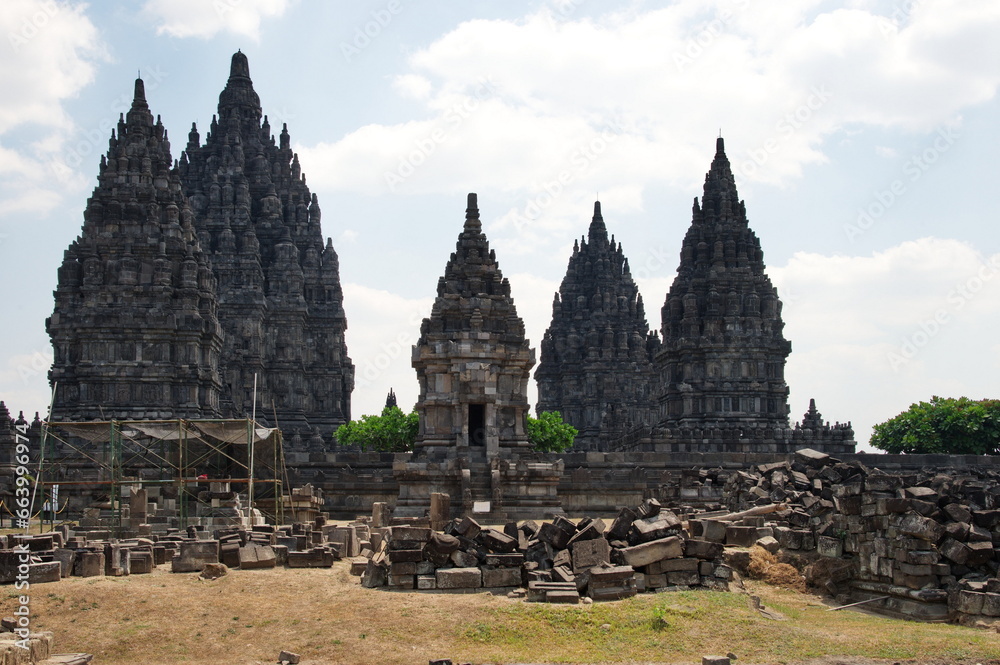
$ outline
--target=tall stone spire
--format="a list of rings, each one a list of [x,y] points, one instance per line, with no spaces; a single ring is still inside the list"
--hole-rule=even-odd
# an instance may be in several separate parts
[[[173,166],[166,132],[158,118],[155,124],[145,98],[143,81],[136,79],[133,103],[112,133],[107,154],[101,160],[98,183],[86,207],[81,235],[67,248],[58,275],[54,314],[45,322],[55,353],[49,380],[59,383],[52,417],[61,420],[128,418],[218,417],[221,384],[218,369],[222,340],[217,314],[216,280],[195,233],[193,214],[182,191],[179,173]]]
[[[642,301],[620,244],[609,238],[599,202],[595,202],[594,213],[587,236],[575,245],[564,279],[554,299],[552,321],[543,338],[540,364],[535,374],[539,398],[535,411],[557,411],[579,431],[574,448],[584,450],[602,450],[612,440],[651,418],[655,404],[653,390],[654,374],[652,360],[660,341],[649,330]]]
[[[230,74],[203,145],[194,125],[181,161],[182,181],[195,213],[195,224],[203,245],[212,251],[212,263],[219,281],[220,319],[226,334],[221,363],[224,387],[222,407],[226,415],[243,416],[253,412],[252,389],[257,376],[259,415],[277,413],[277,426],[328,435],[350,418],[350,399],[354,383],[354,367],[347,353],[345,334],[347,324],[339,275],[339,259],[329,238],[324,244],[318,199],[308,188],[285,125],[276,141],[251,81],[247,56],[239,51],[232,58]]]
[[[780,299],[765,271],[760,242],[748,225],[745,206],[739,199],[722,138],[718,139],[713,165],[706,176],[701,204],[695,199],[691,224],[683,241],[679,268],[662,310],[662,348],[656,360],[664,384],[660,395],[661,423],[668,426],[788,428],[788,388],[784,379],[784,365],[792,346],[783,336]]]

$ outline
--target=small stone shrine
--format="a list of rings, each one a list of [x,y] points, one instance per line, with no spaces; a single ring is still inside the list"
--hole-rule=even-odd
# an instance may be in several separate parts
[[[526,430],[528,382],[535,358],[514,305],[508,280],[504,278],[482,228],[475,194],[469,194],[464,228],[438,285],[438,294],[429,317],[422,321],[420,338],[413,348],[412,365],[416,370],[420,387],[417,409],[421,425],[412,455],[393,466],[400,488],[396,516],[420,516],[428,509],[432,492],[449,494],[454,514],[480,512],[488,523],[493,518],[521,519],[562,513],[555,491],[564,467],[562,461],[544,461],[532,451]]]

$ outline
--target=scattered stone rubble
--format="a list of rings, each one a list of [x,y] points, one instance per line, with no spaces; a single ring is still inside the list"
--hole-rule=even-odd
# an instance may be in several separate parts
[[[227,568],[326,567],[345,556],[365,587],[427,590],[506,588],[530,601],[574,603],[628,598],[642,591],[697,587],[726,590],[748,561],[746,548],[757,545],[804,569],[807,582],[846,602],[870,601],[868,607],[891,615],[926,620],[951,620],[974,625],[1000,625],[1000,558],[1000,472],[977,468],[891,473],[805,449],[783,461],[736,471],[694,469],[686,476],[703,487],[724,488],[719,497],[728,510],[698,511],[686,507],[666,508],[652,498],[633,508],[622,508],[614,520],[593,519],[509,522],[499,529],[482,525],[471,517],[447,520],[448,497],[441,495],[430,518],[392,518],[388,505],[376,502],[371,515],[342,526],[328,523],[324,514],[285,526],[231,526],[210,531],[197,527],[116,540],[107,529],[71,531],[67,526],[46,535],[0,535],[0,583],[14,583],[25,551],[29,553],[28,580],[33,584],[77,576],[142,574],[169,563],[173,572],[201,572],[208,564],[224,564]]]
[[[812,577],[833,595],[843,594],[855,601],[889,597],[869,604],[872,609],[908,618],[994,623],[1000,615],[1000,562],[995,548],[1000,541],[1000,479],[996,471],[971,468],[945,473],[930,468],[918,473],[890,474],[855,461],[843,462],[813,450],[800,450],[791,462],[768,464],[731,474],[724,489],[730,510],[782,505],[787,509],[758,518],[785,552],[814,552],[824,558],[812,567],[822,570]],[[731,525],[726,533],[726,544],[745,545],[754,537]]]
[[[16,534],[0,536],[0,583],[13,583],[17,578],[22,555],[27,552],[31,561],[27,564],[29,584],[56,582],[65,577],[120,576],[151,573],[155,566],[169,564],[172,573],[201,572],[207,567],[222,564],[224,568],[260,569],[281,566],[292,568],[328,568],[344,554],[357,554],[367,537],[368,527],[363,523],[345,526],[327,524],[322,516],[311,522],[298,522],[277,528],[272,525],[258,525],[249,530],[236,527],[207,531],[189,527],[185,533],[174,531],[164,535],[123,539],[110,537],[110,531],[77,533],[65,526],[53,532],[39,535]]]
[[[0,620],[0,665],[85,665],[93,660],[92,654],[77,653],[65,654],[53,654],[53,632],[31,632],[25,639],[13,632],[17,629],[17,622],[13,617]]]
[[[610,525],[599,519],[583,518],[576,522],[557,516],[552,522],[509,522],[501,529],[485,527],[469,516],[448,522],[442,533],[417,520],[399,521],[393,526],[371,530],[371,548],[352,562],[352,573],[361,575],[363,586],[422,590],[439,589],[522,588],[529,602],[578,603],[583,598],[594,600],[614,600],[631,597],[641,591],[696,587],[726,590],[733,570],[722,561],[724,529],[700,527],[696,536],[686,530],[679,515],[662,507],[656,499],[648,499],[635,509],[624,508]]]

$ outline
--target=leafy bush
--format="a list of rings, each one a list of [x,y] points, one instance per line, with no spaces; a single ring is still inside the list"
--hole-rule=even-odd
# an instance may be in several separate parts
[[[372,450],[384,452],[406,452],[412,450],[418,433],[418,416],[416,412],[405,414],[397,405],[383,408],[381,415],[366,415],[342,425],[336,430],[335,437],[339,445],[359,445],[364,450]]]
[[[527,434],[536,451],[543,452],[563,452],[572,447],[578,430],[571,425],[564,422],[559,411],[547,411],[541,413],[537,419],[530,416],[527,417]]]
[[[874,427],[870,442],[872,446],[890,453],[928,453],[994,455],[1000,453],[1000,401],[994,400],[973,401],[967,398],[943,398],[935,396],[930,401],[911,405],[909,409],[889,420]]]

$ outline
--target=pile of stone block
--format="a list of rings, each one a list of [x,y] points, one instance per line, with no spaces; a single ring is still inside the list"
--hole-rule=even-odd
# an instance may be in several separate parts
[[[23,578],[30,584],[58,581],[64,577],[121,576],[151,573],[156,566],[169,564],[172,572],[201,572],[207,564],[224,563],[228,568],[257,569],[280,567],[297,568],[328,568],[341,557],[341,552],[357,554],[370,547],[368,526],[363,522],[342,526],[328,524],[321,516],[311,523],[296,523],[279,527],[260,525],[252,528],[228,527],[210,532],[198,527],[190,527],[184,532],[174,530],[147,538],[112,538],[109,532],[96,530],[76,532],[65,526],[56,531],[40,535],[15,534],[0,536],[0,584],[11,584]]]
[[[4,665],[85,665],[93,660],[93,655],[83,653],[53,654],[53,633],[48,631],[25,633],[27,629],[20,628],[15,617],[7,617],[0,620],[0,662]]]
[[[1000,489],[996,472],[971,468],[944,474],[940,469],[927,469],[919,473],[889,474],[854,461],[845,463],[813,450],[798,451],[793,461],[764,465],[732,475],[726,487],[730,509],[739,510],[782,503],[784,509],[755,519],[766,529],[770,529],[780,549],[809,552],[845,562],[824,582],[829,593],[846,593],[856,600],[888,596],[869,607],[894,615],[938,621],[955,614],[990,617],[994,604],[988,580],[995,579],[1000,568],[997,550],[1000,539]],[[753,535],[736,533],[730,527],[725,542],[745,545],[761,534],[760,527]]]
[[[722,562],[723,543],[691,537],[678,516],[651,499],[634,509],[624,508],[610,525],[599,519],[583,518],[575,522],[563,517],[539,524],[532,521],[506,523],[502,529],[484,527],[468,516],[450,521],[442,533],[423,525],[401,524],[372,531],[372,549],[365,550],[365,559],[352,563],[352,572],[361,574],[363,586],[403,589],[469,589],[515,587],[524,588],[528,601],[565,602],[576,603],[584,596],[594,600],[615,600],[630,597],[641,591],[698,586],[726,590],[733,571]]]

